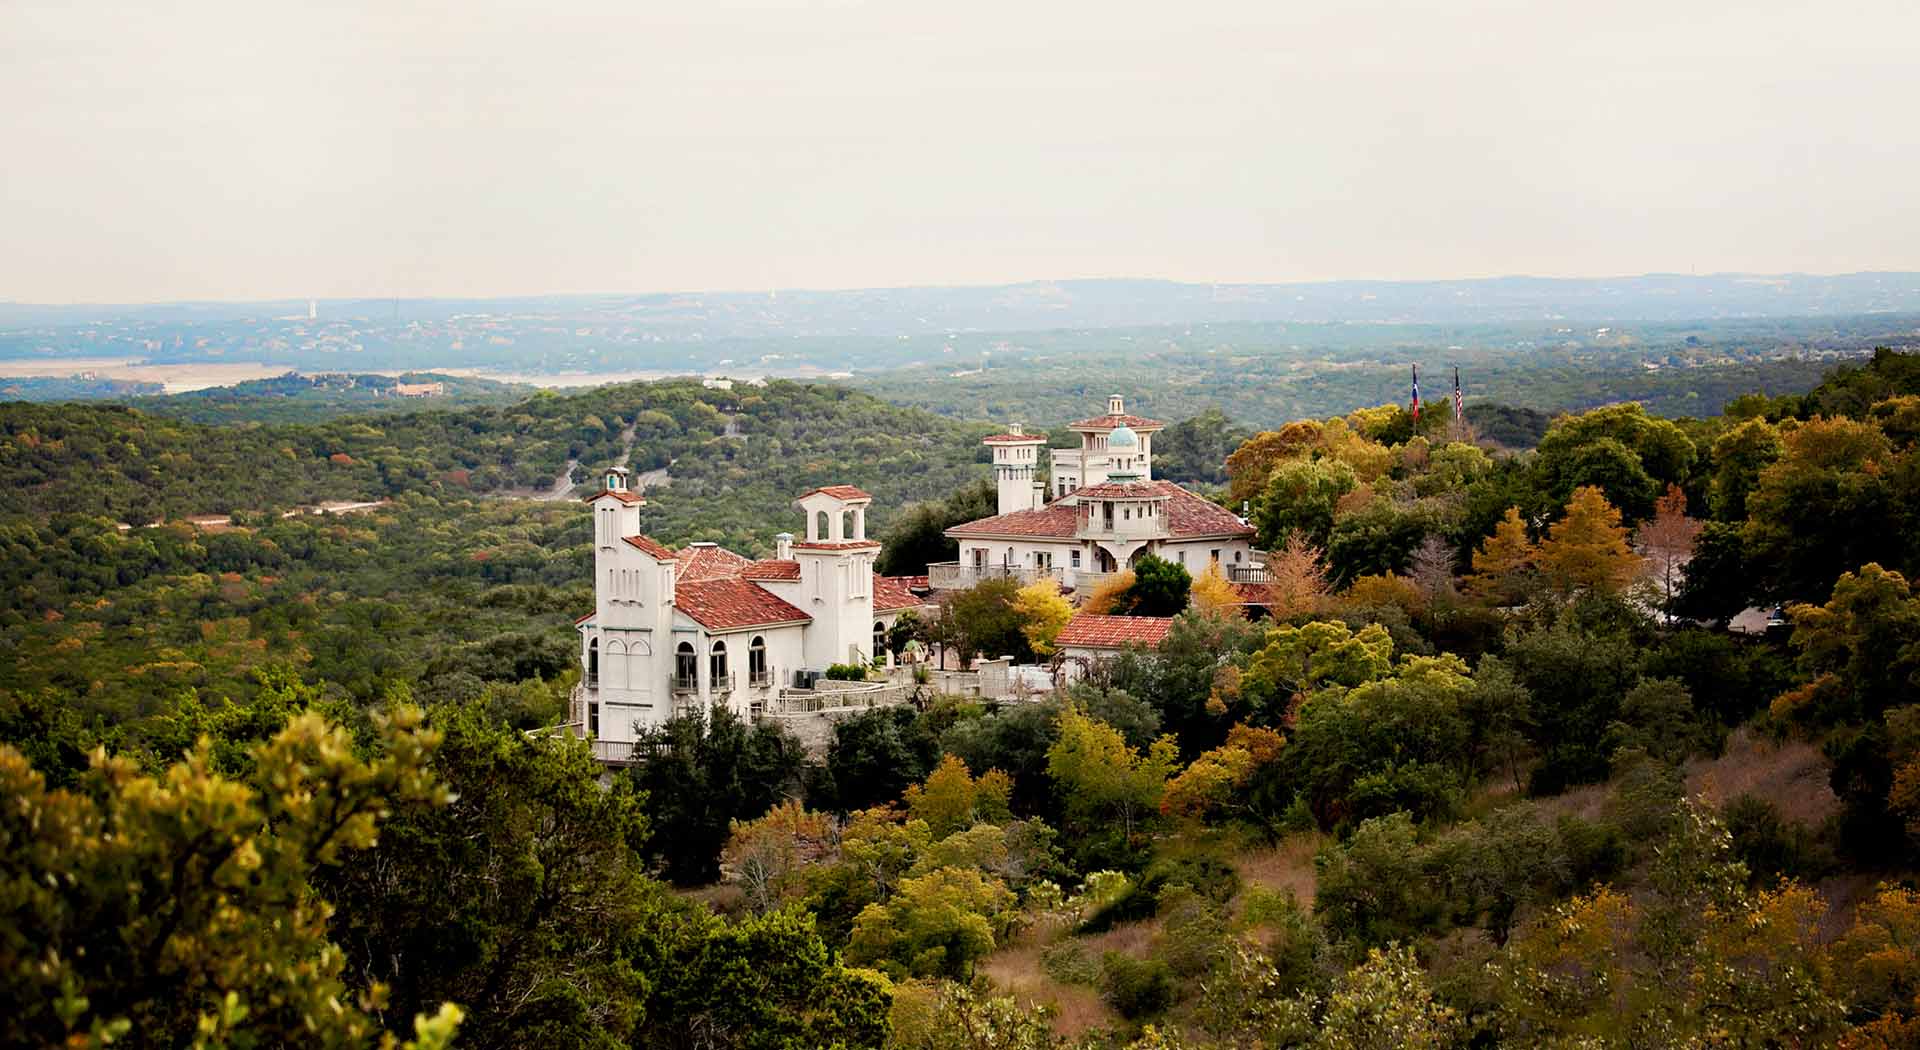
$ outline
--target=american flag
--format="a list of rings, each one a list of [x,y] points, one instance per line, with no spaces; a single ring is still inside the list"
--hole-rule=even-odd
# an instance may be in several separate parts
[[[1416,421],[1419,417],[1421,404],[1420,399],[1418,383],[1417,365],[1412,365],[1412,388],[1410,410],[1412,416]]]
[[[1453,400],[1454,414],[1456,421],[1464,421],[1464,406],[1459,377],[1459,371],[1457,366],[1454,370],[1454,385]]]

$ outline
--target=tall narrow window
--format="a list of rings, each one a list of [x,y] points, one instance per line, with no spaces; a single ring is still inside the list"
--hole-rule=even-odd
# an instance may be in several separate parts
[[[710,651],[710,678],[711,688],[715,693],[731,691],[731,681],[729,670],[727,650],[724,642],[715,641]]]
[[[697,667],[697,656],[691,643],[681,642],[677,648],[675,656],[674,688],[682,690],[690,690],[696,687]]]
[[[880,658],[887,650],[886,641],[886,627],[884,623],[876,621],[873,626],[873,645],[871,656],[876,659]]]
[[[598,638],[594,638],[589,642],[586,676],[586,687],[590,689],[598,688],[600,655],[600,643]]]
[[[749,668],[751,685],[764,686],[770,684],[770,676],[767,665],[766,646],[763,636],[755,636],[750,643],[749,654]]]

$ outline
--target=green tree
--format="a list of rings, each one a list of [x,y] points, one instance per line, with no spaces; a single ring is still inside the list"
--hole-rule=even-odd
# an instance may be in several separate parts
[[[1920,681],[1920,604],[1903,575],[1871,563],[1838,578],[1825,605],[1794,605],[1790,611],[1794,626],[1791,638],[1802,674],[1821,687],[1786,695],[1775,703],[1775,711],[1823,724],[1871,720],[1894,704],[1910,700]]]
[[[1564,504],[1580,486],[1600,487],[1610,503],[1621,508],[1630,523],[1652,514],[1654,500],[1665,484],[1685,484],[1698,452],[1693,444],[1675,423],[1649,415],[1642,405],[1626,401],[1558,419],[1540,442],[1535,467],[1541,479],[1543,492],[1554,505]]]
[[[1463,1026],[1456,1010],[1437,1001],[1411,947],[1394,945],[1369,950],[1366,961],[1337,981],[1327,999],[1318,1034],[1310,1045],[1315,1050],[1438,1050],[1457,1045]]]
[[[1117,730],[1071,707],[1060,712],[1058,737],[1048,752],[1048,772],[1063,800],[1069,820],[1087,830],[1111,821],[1123,839],[1130,841],[1148,819],[1157,812],[1161,796],[1177,765],[1177,746],[1171,736],[1160,737],[1143,753],[1128,745]]]
[[[1121,615],[1170,617],[1186,610],[1193,579],[1185,567],[1152,554],[1145,554],[1133,563],[1134,582],[1117,604],[1114,613]]]
[[[903,508],[879,537],[883,546],[875,565],[876,571],[884,575],[925,575],[929,563],[955,560],[958,555],[957,541],[944,536],[945,530],[964,523],[995,515],[997,511],[997,490],[991,480],[980,480],[960,489],[943,500],[915,503]]]
[[[911,706],[875,708],[835,723],[820,781],[809,787],[811,803],[846,813],[899,800],[908,786],[921,781],[932,771],[940,755],[938,744],[927,721]]]
[[[963,661],[970,662],[977,654],[992,657],[1011,655],[1018,662],[1031,662],[1033,657],[1025,631],[1026,620],[1017,606],[1021,587],[1016,579],[1002,577],[983,580],[969,588],[951,593],[944,599],[945,613],[957,630],[956,646]]]
[[[0,857],[0,1032],[16,1045],[186,1045],[372,1045],[381,1028],[357,1003],[380,1004],[385,989],[346,983],[343,954],[326,939],[327,906],[310,883],[321,868],[352,862],[374,842],[380,818],[390,806],[448,800],[427,766],[438,735],[421,727],[419,713],[403,707],[379,722],[384,757],[363,761],[347,734],[312,713],[298,716],[253,753],[252,772],[240,781],[214,771],[210,745],[203,740],[161,776],[141,775],[130,761],[96,752],[92,768],[74,790],[49,790],[17,750],[0,745]],[[460,1014],[443,1006],[433,1022],[414,1020],[422,1045],[443,1045]]]
[[[886,904],[870,904],[857,916],[848,945],[848,959],[858,963],[875,963],[898,975],[941,976],[959,979],[970,978],[975,963],[992,951],[1016,898],[1000,881],[976,871],[953,867],[941,867],[919,876],[904,879]]]
[[[734,921],[718,918],[702,905],[671,901],[635,942],[634,965],[649,981],[644,1014],[630,1045],[665,1050],[878,1050],[887,1044],[889,993],[887,981],[875,972],[840,965],[816,931],[813,917],[790,908]]]
[[[1721,521],[1738,522],[1747,518],[1747,499],[1758,485],[1762,471],[1780,458],[1784,448],[1778,428],[1758,418],[1744,421],[1724,432],[1712,445],[1713,470],[1709,493],[1709,508],[1714,518]]]
[[[757,818],[800,789],[804,753],[798,740],[776,722],[749,725],[724,706],[714,706],[706,716],[699,712],[680,715],[647,734],[641,744],[653,752],[648,760],[630,768],[628,773],[637,789],[646,794],[652,828],[644,849],[660,862],[668,879],[679,885],[698,885],[714,881],[719,875],[718,861],[734,820]]]
[[[1357,478],[1352,468],[1335,459],[1286,459],[1274,467],[1253,508],[1253,523],[1257,530],[1257,541],[1263,549],[1280,547],[1291,533],[1298,532],[1315,545],[1325,547],[1333,525],[1335,507],[1340,497],[1356,488]]]
[[[1227,480],[1226,460],[1249,436],[1249,430],[1236,424],[1216,406],[1189,418],[1172,424],[1154,438],[1154,466],[1156,475],[1178,482],[1222,486]]]
[[[453,795],[448,804],[398,806],[382,827],[379,842],[356,863],[329,871],[321,884],[336,909],[330,926],[356,977],[390,987],[388,1012],[403,1019],[444,1000],[468,1004],[460,1042],[471,1047],[515,1047],[531,1040],[576,1046],[622,1046],[638,1012],[646,982],[623,954],[622,944],[646,918],[640,849],[648,831],[640,800],[624,778],[602,788],[600,767],[584,744],[564,735],[536,740],[491,718],[483,703],[435,709],[428,722],[443,738],[433,757],[433,770]]]

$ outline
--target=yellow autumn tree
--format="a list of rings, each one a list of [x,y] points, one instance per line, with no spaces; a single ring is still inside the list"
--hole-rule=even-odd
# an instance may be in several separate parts
[[[925,821],[932,836],[936,840],[982,822],[995,823],[1010,819],[1009,801],[1012,784],[1008,775],[998,770],[989,770],[977,778],[972,776],[963,760],[948,753],[922,785],[908,786],[903,798],[911,818]]]
[[[1550,528],[1547,539],[1539,546],[1538,556],[1543,572],[1556,588],[1564,592],[1584,589],[1606,594],[1617,594],[1640,574],[1643,559],[1630,548],[1621,512],[1609,503],[1598,486],[1583,486],[1575,490],[1566,507],[1565,516]]]
[[[1050,577],[1042,577],[1019,589],[1011,605],[1021,620],[1021,630],[1033,651],[1041,657],[1050,656],[1055,651],[1054,640],[1073,615],[1072,605],[1061,593],[1058,583]]]
[[[1210,560],[1201,574],[1194,579],[1189,592],[1191,604],[1198,609],[1209,612],[1221,612],[1238,609],[1244,602],[1238,591],[1226,579],[1218,562]]]
[[[1358,609],[1396,608],[1410,614],[1419,610],[1424,605],[1422,594],[1412,581],[1406,577],[1390,572],[1385,574],[1366,574],[1355,579],[1343,596],[1349,606]]]
[[[1136,577],[1131,570],[1122,570],[1097,583],[1090,591],[1082,607],[1082,611],[1091,614],[1107,615],[1113,613],[1121,598],[1132,589]]]
[[[1164,814],[1199,817],[1222,811],[1249,811],[1253,800],[1242,790],[1260,768],[1278,758],[1285,745],[1285,737],[1271,729],[1240,724],[1232,727],[1224,744],[1198,756],[1188,767],[1170,781],[1160,803]]]
[[[1495,531],[1472,556],[1472,572],[1467,579],[1467,591],[1475,597],[1497,605],[1512,605],[1524,599],[1528,578],[1535,567],[1538,551],[1527,534],[1526,526],[1517,508],[1509,507]]]

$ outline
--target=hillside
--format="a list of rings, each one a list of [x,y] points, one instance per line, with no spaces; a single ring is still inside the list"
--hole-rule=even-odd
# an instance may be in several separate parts
[[[722,392],[689,380],[604,387],[573,394],[541,392],[511,405],[348,415],[319,422],[222,426],[189,422],[155,413],[125,406],[0,404],[0,514],[93,514],[131,523],[233,512],[275,510],[333,500],[373,500],[413,493],[458,496],[550,492],[572,462],[574,482],[586,482],[625,453],[635,472],[666,470],[671,486],[655,493],[645,523],[669,541],[709,537],[764,550],[787,524],[778,509],[809,486],[842,482],[861,485],[876,495],[876,525],[910,501],[945,496],[976,475],[983,453],[973,441],[990,430],[895,406],[856,391],[783,382]]]

